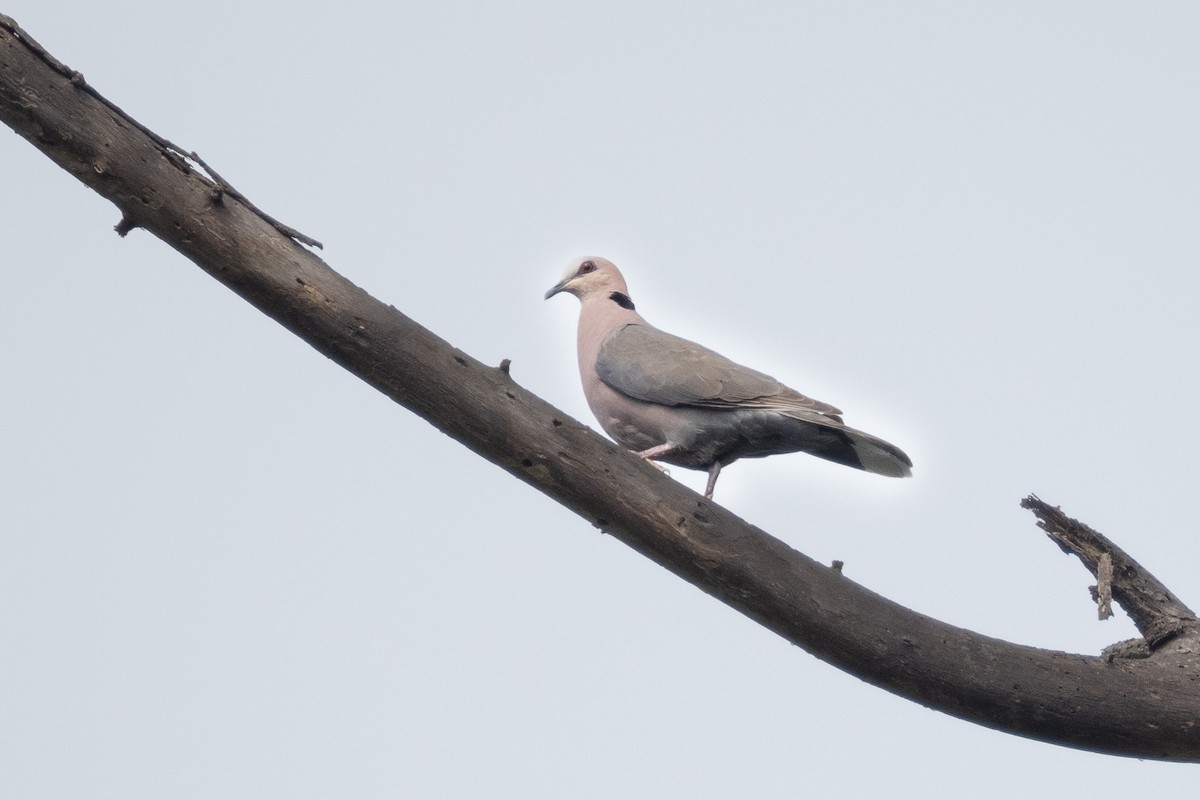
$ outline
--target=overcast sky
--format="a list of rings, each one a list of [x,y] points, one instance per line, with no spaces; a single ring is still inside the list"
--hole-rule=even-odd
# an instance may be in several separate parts
[[[1200,8],[1193,3],[414,3],[162,3],[11,0],[4,10],[116,105],[207,161],[269,213],[325,243],[330,266],[488,364],[510,357],[514,379],[592,426],[574,365],[575,300],[540,298],[573,256],[602,254],[619,264],[645,317],[842,408],[849,423],[901,445],[916,462],[912,481],[891,481],[798,455],[739,463],[722,474],[716,500],[816,559],[842,559],[851,578],[925,614],[1020,643],[1091,654],[1136,632],[1126,618],[1096,622],[1085,569],[1046,540],[1017,502],[1031,491],[1111,536],[1194,607],[1200,603],[1197,473],[1200,209]],[[0,300],[0,369],[0,796],[7,798],[379,798],[1054,797],[1195,792],[1197,768],[1085,754],[986,730],[891,696],[814,659],[654,565],[355,380],[143,231],[116,237],[117,211],[12,133],[0,130],[4,294]],[[704,475],[673,468],[672,476],[700,490]]]

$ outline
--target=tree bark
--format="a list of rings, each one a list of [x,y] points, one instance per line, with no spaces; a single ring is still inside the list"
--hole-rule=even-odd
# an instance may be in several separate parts
[[[340,276],[294,238],[300,235],[265,216],[198,160],[135,122],[41,48],[11,20],[0,16],[0,119],[120,210],[119,234],[139,227],[155,235],[326,356],[452,437],[683,578],[823,660],[889,691],[969,721],[1040,740],[1101,752],[1156,759],[1200,762],[1200,636],[1194,615],[1124,553],[1108,547],[1113,596],[1123,603],[1136,595],[1145,643],[1103,656],[1076,655],[1000,641],[917,614],[865,589],[671,480],[516,384],[506,370],[480,363]],[[1072,521],[1042,503],[1042,522],[1064,530]]]

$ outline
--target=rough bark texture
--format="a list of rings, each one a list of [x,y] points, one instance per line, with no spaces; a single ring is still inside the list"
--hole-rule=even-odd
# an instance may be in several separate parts
[[[224,186],[199,174],[177,149],[128,118],[40,48],[9,20],[0,16],[0,119],[121,210],[120,233],[138,227],[153,233],[329,358],[486,458],[534,486],[666,568],[815,655],[877,686],[966,720],[1029,737],[1090,750],[1148,758],[1200,761],[1200,639],[1191,613],[1171,605],[1172,620],[1139,648],[1101,658],[1042,650],[996,640],[922,616],[877,595],[798,552],[664,476],[514,383],[505,369],[484,366],[346,280]],[[1141,570],[1115,555],[1114,596],[1124,603],[1125,569]]]
[[[1097,578],[1098,583],[1094,590],[1101,619],[1105,618],[1111,600],[1116,599],[1129,615],[1149,646],[1155,648],[1175,637],[1195,633],[1197,621],[1194,612],[1177,598],[1171,591],[1130,556],[1103,535],[1086,525],[1065,515],[1059,508],[1050,506],[1034,495],[1022,501],[1022,507],[1032,510],[1039,520],[1038,525],[1067,553],[1076,555]]]

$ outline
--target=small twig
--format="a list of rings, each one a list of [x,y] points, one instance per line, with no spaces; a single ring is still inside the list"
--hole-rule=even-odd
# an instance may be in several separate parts
[[[123,238],[137,226],[136,223],[127,216],[123,216],[114,227],[115,232],[121,237]]]
[[[279,221],[258,207],[243,194],[236,189],[194,151],[184,153],[181,149],[164,139],[163,142],[179,153],[184,155],[203,169],[224,193],[230,195],[244,204],[281,233],[299,242],[323,250],[323,244],[319,241],[310,237]]]
[[[1096,589],[1097,593],[1098,617],[1101,621],[1113,617],[1112,605],[1112,594],[1113,564],[1111,554],[1105,552],[1100,555],[1096,571],[1097,583]]]
[[[28,48],[81,91],[85,91],[133,126],[149,137],[163,149],[165,155],[183,169],[187,169],[187,160],[201,168],[209,180],[225,194],[232,196],[281,233],[300,243],[323,250],[323,243],[284,224],[266,213],[233,187],[193,151],[187,151],[149,129],[99,93],[85,81],[82,74],[70,68],[55,58],[10,17],[0,14],[0,26],[7,30],[24,43]],[[123,233],[118,229],[122,236],[130,230],[132,226]]]
[[[1101,606],[1102,619],[1106,593],[1122,605],[1152,650],[1174,637],[1197,627],[1196,615],[1155,577],[1110,540],[1088,526],[1064,514],[1060,508],[1051,506],[1032,495],[1021,501],[1022,507],[1031,510],[1039,519],[1038,524],[1064,552],[1076,555],[1097,578],[1096,599]]]

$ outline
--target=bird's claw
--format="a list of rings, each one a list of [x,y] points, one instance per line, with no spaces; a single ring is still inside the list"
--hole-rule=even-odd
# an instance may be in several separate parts
[[[665,475],[671,475],[669,468],[659,463],[648,457],[642,457],[643,461],[644,461]]]

